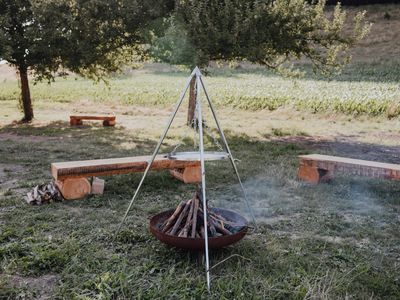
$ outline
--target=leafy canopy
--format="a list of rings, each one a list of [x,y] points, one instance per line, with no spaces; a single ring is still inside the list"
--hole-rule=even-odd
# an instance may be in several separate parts
[[[32,69],[36,79],[51,79],[55,71],[62,66],[83,75],[96,79],[100,78],[106,73],[118,70],[122,61],[129,60],[134,54],[139,55],[143,53],[141,46],[143,42],[143,30],[150,21],[164,15],[171,5],[169,1],[155,0],[121,0],[117,1],[99,0],[0,0],[0,56],[19,69]]]
[[[324,0],[314,4],[304,0],[206,0],[202,1],[192,0],[177,0],[176,5],[177,17],[187,33],[188,38],[196,53],[196,63],[203,66],[212,60],[246,60],[276,69],[292,59],[308,58],[313,64],[315,68],[327,73],[340,69],[350,58],[347,50],[361,39],[368,32],[369,26],[364,23],[364,13],[358,14],[354,20],[351,33],[346,33],[345,28],[346,12],[341,9],[340,5],[336,6],[331,16],[327,16]]]

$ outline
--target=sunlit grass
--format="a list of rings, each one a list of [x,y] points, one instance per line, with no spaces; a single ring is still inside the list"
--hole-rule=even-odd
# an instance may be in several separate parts
[[[287,107],[302,111],[321,112],[335,112],[353,115],[366,115],[394,117],[400,115],[400,89],[398,83],[400,79],[400,65],[390,65],[352,65],[345,70],[342,75],[328,79],[312,74],[308,71],[304,77],[299,79],[285,78],[261,69],[236,71],[215,69],[210,71],[210,76],[205,77],[205,81],[212,97],[217,106],[237,108],[247,110],[275,110],[283,107]],[[182,90],[188,74],[183,72],[155,73],[150,74],[138,71],[130,75],[115,77],[108,80],[109,84],[101,83],[96,84],[73,75],[65,79],[59,77],[53,84],[39,83],[32,86],[32,97],[37,104],[56,102],[73,102],[77,100],[88,99],[95,102],[165,107],[173,104]],[[19,100],[19,90],[16,82],[8,80],[1,83],[0,100]]]

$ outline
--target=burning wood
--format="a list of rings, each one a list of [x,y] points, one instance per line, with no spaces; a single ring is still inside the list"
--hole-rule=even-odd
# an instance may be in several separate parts
[[[55,184],[54,182],[51,182],[47,184],[38,185],[35,187],[29,192],[27,194],[25,198],[28,204],[36,204],[41,205],[39,204],[50,202],[60,201],[64,200],[58,188]]]
[[[177,207],[172,215],[160,226],[160,230],[165,233],[181,237],[204,238],[205,232],[203,208],[201,198],[200,192],[195,192],[193,198],[186,201],[187,202],[182,201]],[[226,235],[230,235],[240,231],[243,227],[225,219],[224,217],[207,208],[207,231],[209,237],[216,237]]]

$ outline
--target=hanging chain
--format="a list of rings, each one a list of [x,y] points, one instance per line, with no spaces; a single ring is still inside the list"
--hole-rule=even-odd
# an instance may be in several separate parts
[[[209,126],[207,126],[206,122],[204,122],[204,126],[203,127],[205,130],[206,134],[207,134],[211,137],[213,142],[217,147],[219,150],[223,152],[224,150],[222,146],[221,145],[218,140],[212,132]]]
[[[185,126],[186,128],[183,135],[182,136],[182,137],[179,142],[174,148],[171,153],[172,154],[176,153],[176,150],[181,146],[184,144],[184,140],[189,136],[190,128],[190,127]]]

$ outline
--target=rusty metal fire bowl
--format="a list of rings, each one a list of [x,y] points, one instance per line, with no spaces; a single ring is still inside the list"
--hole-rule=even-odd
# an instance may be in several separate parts
[[[172,215],[174,211],[174,209],[162,212],[151,217],[149,229],[152,234],[159,240],[164,243],[174,247],[195,251],[204,251],[204,238],[188,238],[171,235],[165,233],[160,230],[160,227],[166,219]],[[248,223],[246,219],[237,213],[232,211],[220,208],[211,208],[211,211],[220,215],[229,221],[234,222],[243,228],[237,232],[230,235],[221,236],[208,238],[208,245],[210,249],[222,248],[235,243],[242,239],[246,234],[248,229],[247,225]]]

